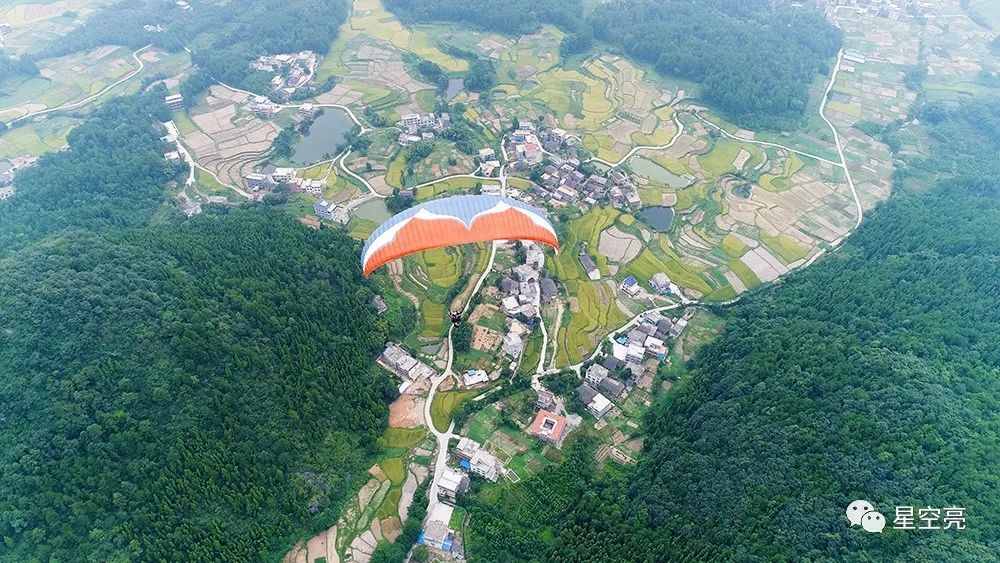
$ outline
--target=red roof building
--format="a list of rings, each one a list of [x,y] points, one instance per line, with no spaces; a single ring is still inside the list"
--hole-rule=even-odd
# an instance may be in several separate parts
[[[544,441],[557,446],[561,445],[565,433],[566,425],[566,421],[565,417],[559,415],[545,410],[540,410],[530,427],[528,433]]]

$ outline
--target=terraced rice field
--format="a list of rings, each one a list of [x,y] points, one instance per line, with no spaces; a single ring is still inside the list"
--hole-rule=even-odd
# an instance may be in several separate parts
[[[622,325],[629,317],[618,308],[612,284],[584,280],[573,280],[565,282],[567,291],[570,296],[570,305],[564,316],[564,324],[558,332],[558,349],[556,357],[556,365],[568,365],[578,362],[591,353],[599,340],[605,336],[612,328]]]

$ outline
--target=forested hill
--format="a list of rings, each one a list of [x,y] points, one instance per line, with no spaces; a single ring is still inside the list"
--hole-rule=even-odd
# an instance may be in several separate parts
[[[702,97],[742,126],[753,128],[794,128],[801,119],[808,100],[810,85],[820,72],[829,72],[828,62],[842,45],[842,34],[820,12],[769,0],[616,0],[599,6],[591,17],[595,36],[616,45],[630,55],[652,64],[662,73],[692,80],[702,85]]]
[[[542,22],[561,26],[568,34],[563,44],[563,55],[588,50],[595,38],[608,42],[624,54],[654,66],[659,72],[701,83],[702,98],[744,127],[777,129],[797,127],[808,102],[809,87],[819,73],[826,73],[842,42],[842,35],[819,11],[766,0],[616,0],[601,4],[586,17],[581,0],[560,0],[552,2],[534,2],[486,0],[386,0],[386,6],[405,21],[452,21],[510,34],[533,32]]]
[[[45,158],[5,205],[0,232],[17,250],[0,257],[0,508],[0,561],[251,561],[279,559],[297,539],[332,524],[370,462],[396,388],[372,362],[390,327],[367,304],[373,293],[357,268],[357,245],[340,232],[308,229],[277,210],[258,208],[199,216],[183,223],[162,219],[163,189],[154,194],[155,180],[167,178],[160,151],[158,167],[144,153],[160,141],[147,105],[163,92],[114,100],[71,135],[71,149]],[[6,236],[10,226],[26,232],[22,237]]]
[[[530,0],[383,0],[386,8],[396,13],[401,20],[408,23],[434,21],[451,21],[468,24],[480,28],[513,34],[532,33],[543,23],[554,24],[571,32],[576,30],[582,22],[582,13],[583,9],[581,0],[552,0],[541,2]]]
[[[147,93],[126,98],[113,98],[94,111],[86,121],[71,131],[67,139],[68,148],[42,157],[36,166],[23,169],[17,176],[18,196],[0,202],[0,256],[52,233],[66,229],[84,229],[132,226],[145,223],[165,199],[164,185],[176,171],[165,164],[163,154],[167,147],[159,138],[166,132],[159,124],[171,117],[163,101],[164,89],[158,88]]]
[[[248,65],[257,55],[296,52],[308,49],[324,55],[350,12],[349,0],[242,0],[237,4],[212,0],[190,0],[192,9],[184,10],[173,3],[162,0],[125,0],[99,9],[83,24],[37,55],[41,57],[60,56],[104,45],[123,45],[136,49],[149,43],[174,52],[190,46],[194,61],[201,70],[185,89],[184,96],[193,96],[212,82],[218,80],[265,94],[269,92],[270,74],[253,71]],[[147,25],[161,26],[162,31],[148,31]]]
[[[919,117],[933,124],[930,156],[910,165],[900,176],[947,177],[929,194],[902,193],[873,214],[842,248],[773,288],[750,296],[726,313],[726,332],[696,355],[690,373],[651,414],[645,450],[628,483],[605,476],[561,476],[554,468],[534,490],[563,489],[583,479],[579,501],[554,507],[525,526],[518,525],[534,504],[516,489],[473,515],[470,554],[485,561],[538,553],[558,561],[725,560],[991,561],[1000,553],[1000,483],[997,466],[1000,455],[1000,243],[1000,102],[967,102],[954,112],[931,106]],[[966,508],[967,528],[963,531],[891,530],[895,506]],[[849,502],[866,499],[889,518],[890,526],[881,535],[850,528],[844,514]],[[493,506],[515,516],[506,525],[488,517]]]

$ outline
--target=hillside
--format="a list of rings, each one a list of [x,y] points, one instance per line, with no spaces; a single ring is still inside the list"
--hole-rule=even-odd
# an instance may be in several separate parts
[[[515,489],[490,501],[474,521],[472,545],[484,561],[520,556],[532,551],[548,553],[551,560],[758,559],[987,560],[1000,549],[1000,530],[990,516],[1000,511],[995,469],[1000,409],[1000,319],[1000,247],[994,234],[1000,219],[998,104],[980,101],[950,112],[934,105],[924,111],[937,144],[928,157],[913,163],[900,177],[951,175],[929,194],[905,193],[876,213],[842,249],[776,287],[750,297],[726,313],[727,331],[694,358],[690,374],[651,414],[645,452],[628,482],[595,472],[583,476],[588,494],[524,525],[499,524],[488,517],[490,505],[518,515],[533,504]],[[868,499],[893,521],[895,506],[965,507],[969,526],[963,532],[891,530],[877,536],[848,528],[843,509],[856,498]],[[550,488],[566,480],[554,468],[540,477]]]
[[[357,246],[341,233],[309,230],[279,211],[260,208],[203,215],[182,224],[151,220],[166,198],[162,185],[171,174],[160,157],[158,116],[162,91],[116,100],[71,135],[71,148],[44,158],[19,181],[19,195],[0,206],[4,249],[19,248],[0,259],[0,436],[0,560],[200,561],[277,559],[300,537],[332,522],[375,453],[395,387],[370,361],[390,328],[367,304],[373,293],[356,268]]]
[[[702,84],[702,97],[744,128],[794,129],[801,121],[809,96],[809,89],[817,74],[829,72],[828,63],[842,44],[842,34],[819,11],[776,4],[763,0],[735,3],[721,0],[617,1],[600,4],[588,17],[580,0],[570,0],[526,6],[518,2],[471,2],[467,0],[430,1],[426,0],[390,0],[385,4],[406,22],[450,21],[509,34],[534,32],[542,22],[557,25],[569,34],[562,44],[563,55],[589,50],[595,37],[612,45],[615,49],[653,67],[661,73]]]

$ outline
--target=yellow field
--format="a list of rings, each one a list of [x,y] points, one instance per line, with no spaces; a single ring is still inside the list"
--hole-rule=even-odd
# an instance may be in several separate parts
[[[633,260],[624,267],[623,272],[633,275],[642,283],[647,283],[657,272],[665,272],[678,286],[693,289],[706,295],[711,289],[707,282],[698,275],[700,270],[696,267],[685,264],[675,252],[667,246],[665,236],[661,235],[656,253],[647,247]]]
[[[10,129],[0,134],[0,158],[6,158],[23,155],[39,156],[44,153],[60,150],[66,145],[66,140],[69,133],[79,120],[67,117],[58,116],[41,121],[32,122]]]
[[[416,255],[418,261],[430,281],[441,288],[449,288],[459,281],[462,273],[464,264],[461,253],[458,249],[450,248],[435,248],[420,253]]]
[[[539,84],[524,94],[525,98],[536,100],[550,109],[561,120],[566,113],[583,115],[577,125],[588,131],[596,131],[601,128],[602,124],[613,115],[615,108],[613,102],[605,98],[605,83],[574,70],[570,71],[554,68],[538,75]]]
[[[370,37],[387,42],[401,49],[410,51],[439,65],[447,71],[460,72],[468,70],[469,66],[467,61],[444,53],[434,46],[426,29],[407,29],[390,12],[386,11],[380,0],[356,0],[353,7],[353,15],[341,28],[336,39],[332,43],[325,59],[317,69],[316,76],[321,81],[330,76],[344,76],[350,71],[342,61],[349,40],[359,36]]]
[[[677,129],[672,120],[673,115],[675,110],[671,107],[662,107],[653,112],[658,119],[658,123],[652,134],[647,135],[640,131],[634,132],[631,136],[633,143],[637,145],[653,145],[655,146],[667,144],[673,137],[676,133]]]
[[[721,243],[721,248],[730,256],[734,258],[739,258],[749,250],[749,246],[748,246],[735,236],[731,234],[727,234],[723,239]]]

